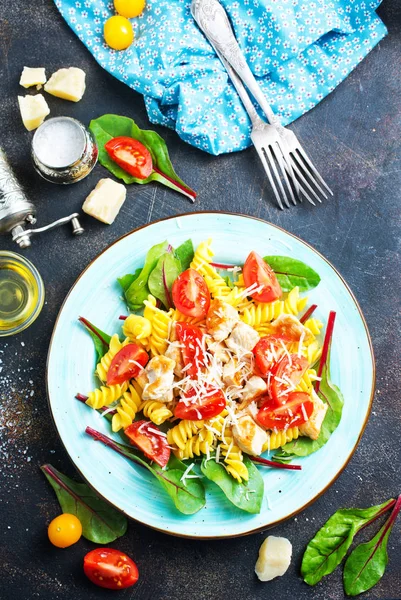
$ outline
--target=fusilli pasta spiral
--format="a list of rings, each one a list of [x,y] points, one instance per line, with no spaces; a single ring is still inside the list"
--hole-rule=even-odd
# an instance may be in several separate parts
[[[295,316],[299,314],[303,309],[307,302],[307,298],[299,298],[299,287],[294,287],[288,294],[284,300],[278,300],[268,303],[251,303],[239,314],[242,321],[256,329],[258,333],[266,335],[269,332],[267,327],[262,326],[268,324],[282,314],[291,314]]]
[[[165,403],[160,402],[152,400],[147,400],[142,404],[141,409],[144,415],[154,423],[158,426],[173,416],[172,411],[168,409]]]
[[[221,444],[220,443],[221,455],[224,457],[225,467],[229,474],[240,483],[244,480],[248,482],[249,475],[248,470],[243,461],[242,451],[240,449],[235,443],[233,436],[231,427],[225,427],[224,434]]]
[[[107,373],[110,366],[112,360],[119,350],[130,341],[126,338],[122,343],[120,340],[118,334],[114,334],[111,338],[108,351],[101,359],[97,365],[96,369],[96,373],[99,378],[102,382],[106,382],[107,378]]]
[[[204,421],[199,421],[181,420],[177,425],[167,431],[167,440],[170,446],[174,447],[175,446],[183,451],[187,442],[190,439],[200,431],[204,426]]]
[[[199,244],[195,252],[194,257],[190,265],[190,267],[194,269],[204,276],[208,275],[213,278],[217,275],[216,270],[210,264],[214,255],[213,251],[211,250],[211,246],[212,240],[208,239],[207,241],[204,241]]]
[[[213,433],[205,428],[200,430],[198,434],[187,440],[184,447],[173,451],[176,457],[182,460],[193,458],[202,454],[207,454],[210,450],[212,446],[214,439]]]
[[[316,336],[320,334],[322,327],[323,329],[323,324],[320,320],[313,318],[309,318],[304,324],[304,325],[312,334]]]
[[[151,321],[148,319],[139,315],[131,314],[127,318],[124,322],[123,327],[123,333],[125,337],[129,338],[129,340],[145,347],[149,347],[149,337],[151,336],[152,328]]]
[[[276,433],[271,432],[268,440],[263,447],[262,452],[274,450],[299,437],[299,427],[294,427],[286,430],[287,431],[281,430]]]
[[[112,416],[112,430],[116,432],[129,426],[133,421],[137,412],[139,411],[142,403],[141,393],[142,391],[139,385],[135,381],[129,385],[129,386],[120,399],[120,403],[116,408],[117,413]]]
[[[120,385],[118,384],[111,386],[102,386],[96,389],[89,393],[86,403],[90,406],[95,409],[99,409],[104,406],[108,406],[112,403],[120,398],[128,387],[128,383],[124,383]]]
[[[153,355],[164,355],[167,349],[170,329],[172,321],[172,316],[171,318],[172,311],[166,312],[156,307],[156,299],[151,295],[149,295],[147,300],[144,301],[145,306],[144,317],[150,321],[152,326],[152,331],[149,340],[149,348]]]

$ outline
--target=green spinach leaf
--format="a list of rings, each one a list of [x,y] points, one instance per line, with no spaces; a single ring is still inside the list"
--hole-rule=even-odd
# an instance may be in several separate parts
[[[131,310],[137,310],[143,306],[143,303],[147,298],[149,294],[148,281],[150,274],[156,266],[160,257],[164,255],[169,245],[167,241],[165,241],[150,248],[146,256],[145,263],[139,275],[128,287],[125,292],[125,297],[128,305]]]
[[[179,246],[175,251],[175,256],[179,259],[181,263],[182,271],[184,271],[188,269],[194,257],[194,249],[192,240],[188,239]]]
[[[293,287],[298,286],[301,291],[306,291],[312,289],[318,285],[320,281],[320,277],[317,272],[307,265],[299,260],[284,256],[265,256],[264,260],[268,263],[275,273],[279,282],[283,292],[289,292]]]
[[[122,116],[110,114],[106,114],[90,122],[89,128],[95,137],[99,151],[99,162],[113,174],[127,184],[135,183],[144,184],[154,181],[158,181],[164,185],[187,196],[193,201],[196,196],[195,192],[180,179],[174,170],[163,138],[154,131],[140,129],[132,119]],[[110,157],[104,147],[109,140],[121,136],[126,136],[134,138],[146,146],[152,157],[154,170],[149,177],[143,180],[134,177],[117,165]]]
[[[253,514],[260,513],[264,491],[264,485],[263,478],[254,464],[246,455],[243,455],[244,463],[248,470],[249,476],[249,481],[240,483],[233,478],[226,470],[222,464],[216,462],[213,457],[209,460],[203,459],[201,465],[201,471],[207,478],[219,486],[229,501],[238,508],[246,512]]]
[[[121,287],[124,293],[125,292],[126,292],[132,283],[137,280],[142,271],[142,268],[138,268],[134,273],[135,274],[127,274],[117,279],[117,280]]]
[[[124,535],[127,529],[127,518],[122,514],[96,495],[94,491],[87,485],[83,483],[78,483],[64,475],[47,463],[40,468],[53,488],[56,494],[62,509],[64,513],[68,513],[76,515],[82,524],[82,534],[86,539],[99,544],[107,544]]]
[[[102,357],[108,352],[111,336],[101,330],[95,326],[89,321],[81,316],[79,320],[85,327],[87,331],[91,337],[93,341],[97,357],[96,365]]]
[[[95,439],[101,442],[126,458],[146,468],[159,482],[173,501],[177,509],[182,513],[187,515],[195,513],[205,506],[205,492],[204,487],[200,479],[192,479],[182,482],[181,477],[186,468],[185,464],[172,456],[167,466],[164,470],[156,464],[149,461],[137,450],[124,444],[119,443],[99,432],[87,427],[85,431]]]
[[[168,309],[173,307],[172,295],[171,292],[174,281],[182,271],[181,263],[172,250],[167,252],[160,257],[156,266],[151,273],[148,280],[148,287],[152,295],[158,299],[163,303],[164,307]]]
[[[355,536],[361,528],[371,523],[392,507],[395,501],[390,500],[382,504],[364,509],[340,509],[333,514],[309,543],[306,549],[302,560],[301,573],[306,583],[310,585],[315,585],[325,576],[333,572],[342,561]]]
[[[295,440],[284,445],[274,457],[274,460],[279,460],[310,455],[320,449],[328,440],[339,424],[341,419],[343,404],[343,397],[339,388],[331,382],[329,366],[330,362],[330,356],[328,358],[322,372],[319,392],[318,396],[328,405],[328,409],[326,413],[318,439],[314,440],[302,436]]]

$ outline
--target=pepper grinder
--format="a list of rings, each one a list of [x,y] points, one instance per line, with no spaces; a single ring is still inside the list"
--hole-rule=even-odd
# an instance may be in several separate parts
[[[0,146],[0,234],[11,233],[13,240],[17,243],[20,248],[28,248],[31,244],[31,236],[38,234],[62,225],[71,221],[73,235],[81,235],[84,231],[79,221],[79,213],[75,213],[55,221],[43,227],[36,229],[26,229],[27,224],[34,225],[36,222],[36,207],[26,196],[13,171],[2,148]]]

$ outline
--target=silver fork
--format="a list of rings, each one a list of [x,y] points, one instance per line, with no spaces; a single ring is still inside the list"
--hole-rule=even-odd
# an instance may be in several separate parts
[[[282,177],[291,191],[290,195],[294,204],[296,203],[287,175],[288,174],[293,184],[298,197],[300,191],[310,203],[315,204],[312,197],[321,202],[320,194],[327,199],[327,193],[334,195],[321,176],[303,149],[296,136],[291,130],[284,128],[266,100],[261,89],[249,67],[235,37],[225,9],[217,0],[192,0],[191,10],[194,18],[203,32],[218,54],[220,59],[224,58],[223,64],[227,69],[227,63],[234,69],[241,81],[232,78],[232,69],[228,70],[230,76],[243,102],[246,94],[249,109],[249,97],[245,89],[241,95],[238,86],[244,82],[253,96],[260,106],[270,123],[276,130],[280,140],[274,146],[281,151],[280,157],[284,165],[284,173],[277,156],[278,152],[266,156],[278,182],[279,177],[274,162],[274,157],[279,164]],[[266,125],[258,116],[252,104],[252,115],[258,117],[257,129],[263,124],[266,136]],[[278,194],[277,189],[269,176],[269,179],[281,208],[282,204],[277,198]],[[288,207],[288,199],[284,191],[283,198]],[[278,186],[281,192],[284,188],[279,182]],[[266,171],[266,157],[263,162]],[[268,135],[272,135],[271,129]]]

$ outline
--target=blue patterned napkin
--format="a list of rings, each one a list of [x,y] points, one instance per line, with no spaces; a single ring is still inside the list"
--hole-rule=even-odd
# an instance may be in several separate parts
[[[242,150],[250,145],[250,122],[238,96],[219,60],[190,15],[190,0],[148,0],[145,12],[138,18],[132,19],[135,35],[134,45],[124,51],[113,51],[103,41],[103,22],[114,13],[113,3],[102,0],[54,0],[60,12],[100,65],[113,75],[143,95],[150,121],[175,129],[181,138],[194,146],[213,154]],[[229,0],[221,0],[229,15],[240,45],[269,102],[284,124],[288,124],[312,108],[338,85],[386,34],[386,28],[375,12],[381,0]]]

